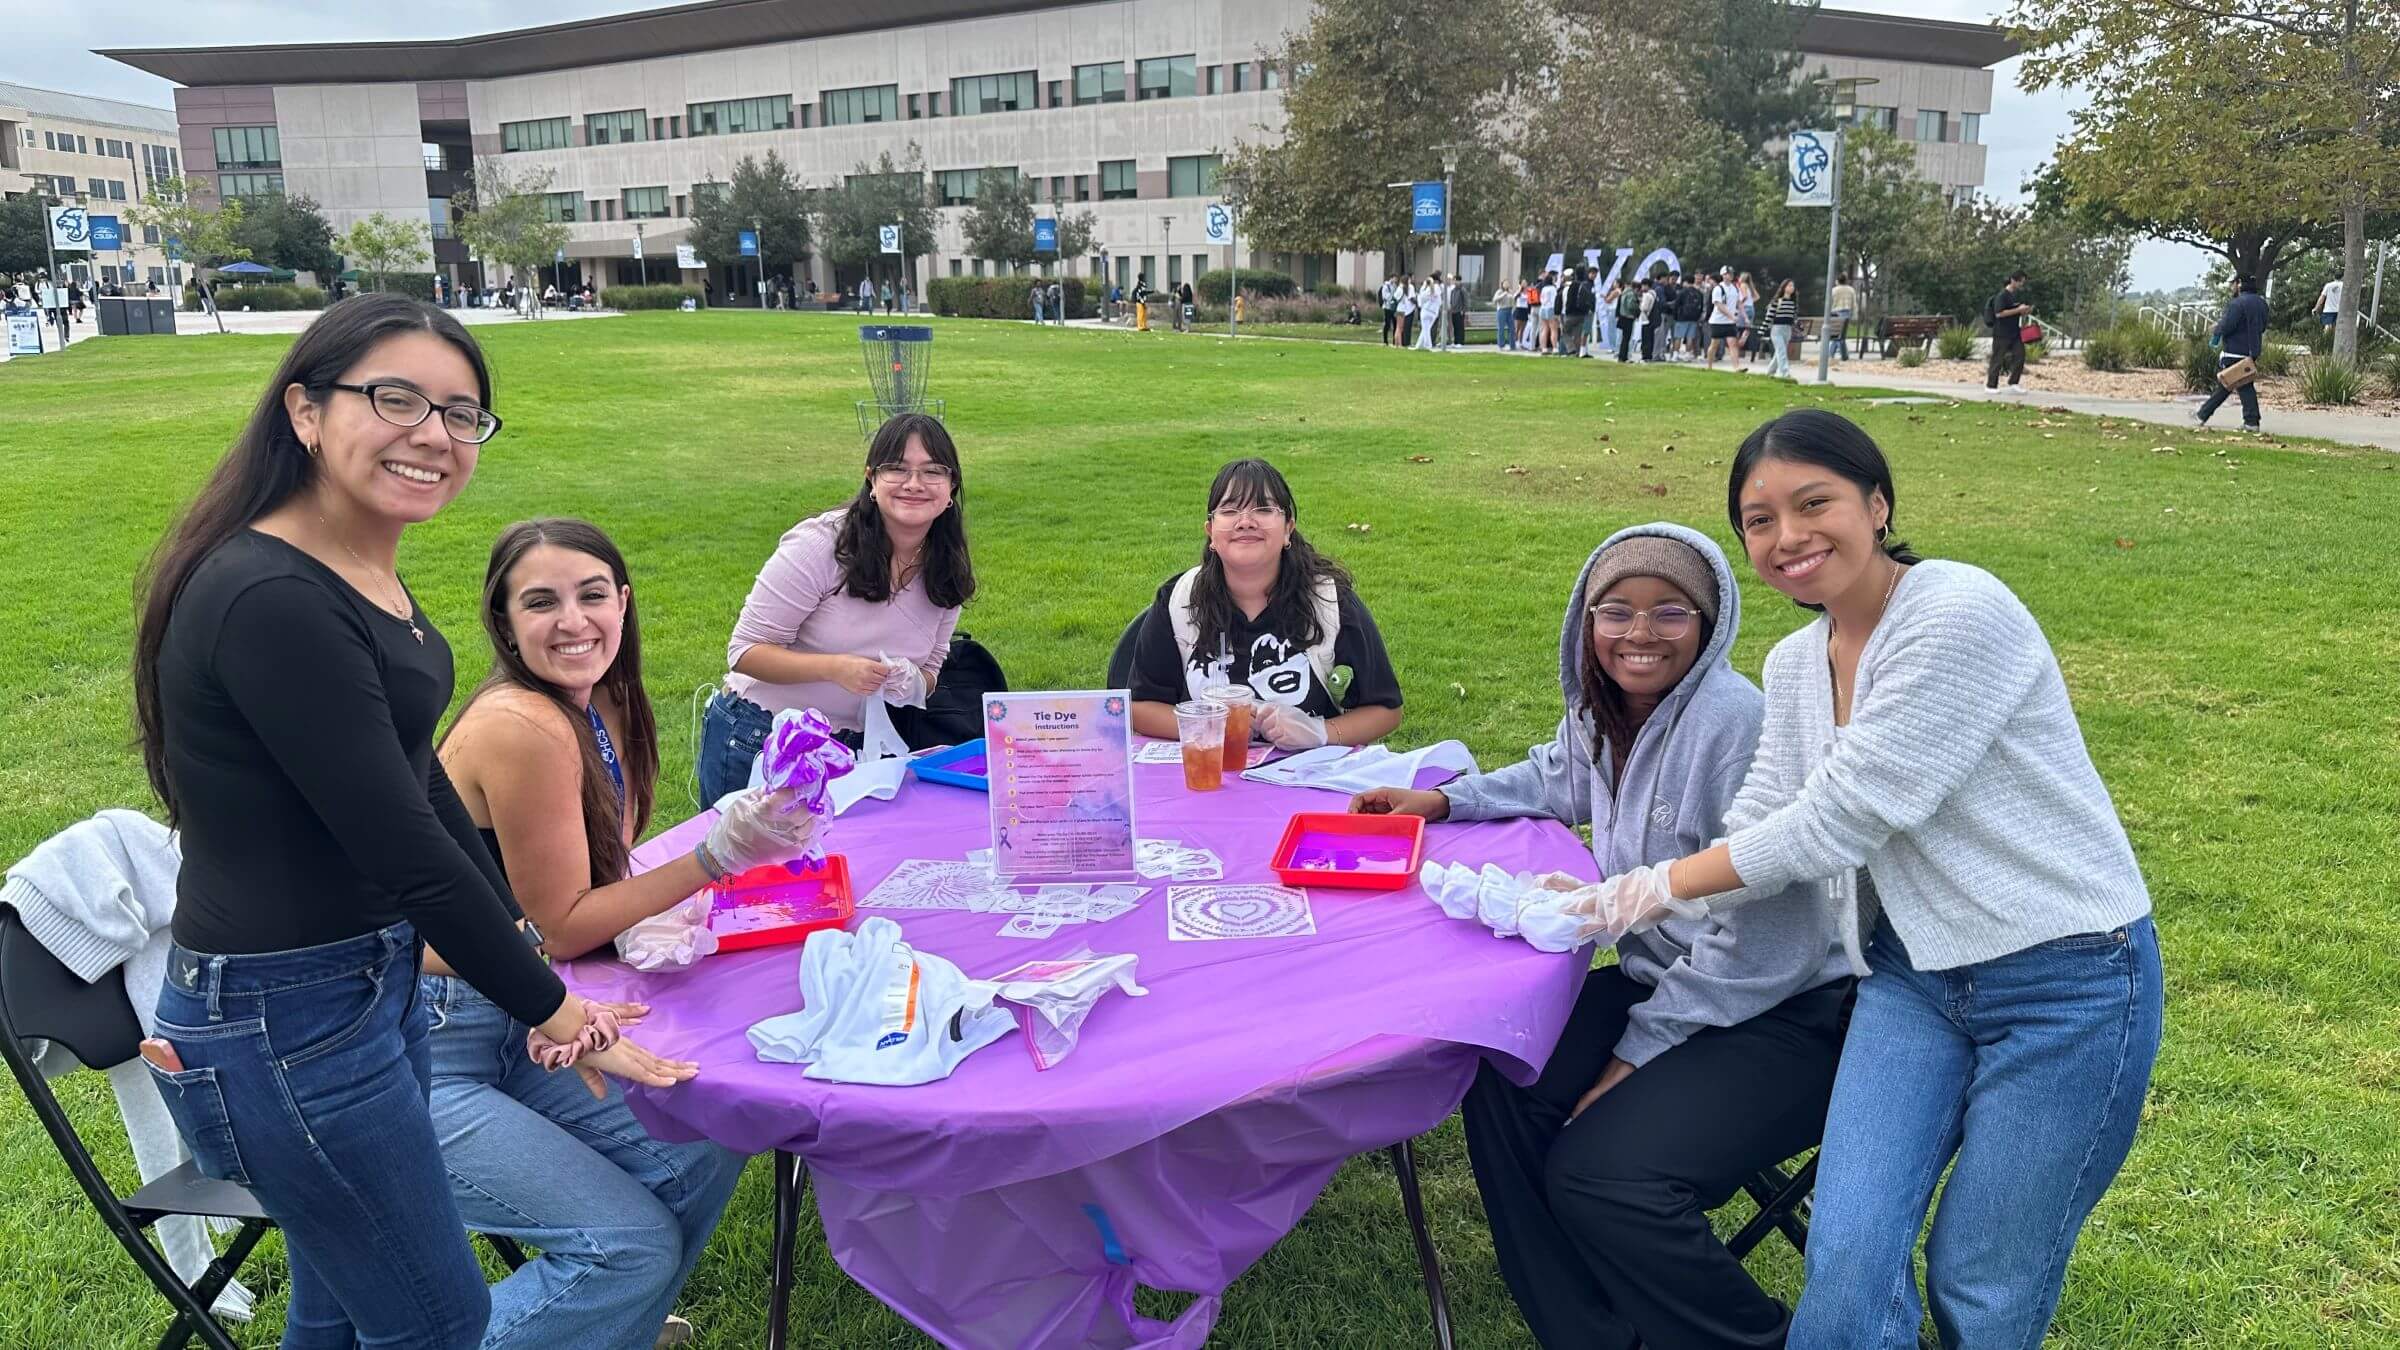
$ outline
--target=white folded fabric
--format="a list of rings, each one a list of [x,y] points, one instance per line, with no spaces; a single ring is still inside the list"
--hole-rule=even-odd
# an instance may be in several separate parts
[[[1430,767],[1447,768],[1466,775],[1478,772],[1476,761],[1462,742],[1448,739],[1411,752],[1396,753],[1379,744],[1364,747],[1322,746],[1246,770],[1244,779],[1281,785],[1310,787],[1351,794],[1381,787],[1410,787],[1419,773]]]
[[[823,1081],[904,1086],[945,1079],[967,1056],[1006,1035],[1016,1025],[1012,1014],[984,1002],[970,1006],[970,983],[950,960],[917,951],[903,940],[899,924],[877,915],[863,920],[856,931],[823,930],[809,936],[799,962],[802,1011],[762,1020],[747,1033],[762,1061],[807,1064],[806,1077]]]

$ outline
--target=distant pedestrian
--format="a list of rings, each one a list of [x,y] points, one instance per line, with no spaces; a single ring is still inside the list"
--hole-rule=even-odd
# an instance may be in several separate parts
[[[2337,276],[2326,283],[2321,289],[2316,304],[2316,311],[2322,327],[2330,332],[2337,324],[2344,286],[2343,280]]]
[[[1621,363],[1628,362],[1630,349],[1636,338],[1645,306],[1647,282],[1637,277],[1619,288],[1614,302],[1617,332],[1616,359]]]
[[[1777,289],[1776,295],[1766,308],[1766,319],[1769,329],[1772,352],[1771,376],[1786,379],[1789,375],[1789,352],[1797,317],[1797,288],[1795,279],[1786,278]]]
[[[1463,282],[1454,276],[1451,280],[1445,299],[1445,309],[1450,321],[1450,343],[1451,347],[1464,348],[1466,341],[1466,322],[1467,294]]]
[[[1044,322],[1044,312],[1046,296],[1046,287],[1037,279],[1030,287],[1029,299],[1032,321],[1038,325]]]
[[[1720,358],[1730,355],[1738,360],[1739,352],[1734,342],[1743,328],[1741,292],[1730,267],[1722,269],[1709,290],[1707,318],[1708,328],[1705,346],[1705,369],[1714,370]]]
[[[1065,304],[1063,282],[1054,279],[1048,288],[1047,307],[1054,323],[1064,327],[1066,321]]]
[[[2238,282],[2236,294],[2230,299],[2212,333],[2212,339],[2219,347],[2217,367],[2220,372],[2246,358],[2254,362],[2261,353],[2268,321],[2268,308],[2259,294],[2256,278],[2245,275]],[[2261,413],[2253,374],[2230,390],[2221,382],[2195,411],[2195,419],[2203,426],[2231,394],[2239,394],[2245,430],[2261,430]]]
[[[1411,345],[1415,330],[1415,317],[1418,309],[1417,290],[1412,276],[1403,275],[1397,286],[1395,335],[1397,339],[1395,345],[1404,349]]]
[[[2002,290],[1987,303],[1985,310],[1991,333],[1991,348],[1987,363],[1987,389],[1997,389],[2000,375],[2006,371],[2010,392],[2020,392],[2026,352],[2021,330],[2024,319],[2032,313],[2033,307],[2023,299],[2021,294],[2026,278],[2022,270],[2011,274]]]
[[[1382,313],[1383,328],[1381,341],[1386,346],[1392,345],[1399,325],[1399,282],[1397,278],[1386,276],[1378,292]]]
[[[1847,274],[1840,276],[1830,295],[1832,329],[1830,335],[1821,335],[1820,341],[1831,341],[1830,354],[1832,358],[1847,361],[1850,357],[1847,336],[1848,322],[1858,309],[1858,294]]]
[[[1420,350],[1439,350],[1443,344],[1444,329],[1442,319],[1445,296],[1442,274],[1437,270],[1420,289],[1416,298],[1418,318],[1418,336],[1414,346]]]
[[[1515,323],[1516,287],[1504,284],[1495,289],[1492,297],[1495,319],[1496,348],[1504,352],[1509,350],[1515,338]]]

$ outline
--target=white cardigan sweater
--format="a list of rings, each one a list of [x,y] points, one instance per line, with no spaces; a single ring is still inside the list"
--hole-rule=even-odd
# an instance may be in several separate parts
[[[1827,879],[1845,949],[1857,974],[1865,975],[1855,869],[1866,867],[1882,908],[1918,970],[1948,969],[1994,959],[2058,937],[2115,928],[2150,912],[2148,892],[2121,824],[2087,751],[2054,655],[2031,613],[2003,583],[1978,567],[1930,560],[1909,567],[1859,658],[1850,723],[1836,734],[1826,643],[1829,625],[1823,618],[1778,642],[1765,663],[1766,721],[1750,771],[1725,820],[1732,862],[1745,887],[1709,901],[1720,906],[1778,892],[1796,882]]]

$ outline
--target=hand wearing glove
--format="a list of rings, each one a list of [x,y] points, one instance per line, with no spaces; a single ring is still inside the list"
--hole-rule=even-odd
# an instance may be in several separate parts
[[[824,658],[834,667],[829,681],[852,693],[863,697],[877,693],[893,673],[885,663],[856,655],[834,655]]]
[[[814,842],[818,828],[818,818],[802,807],[795,791],[758,788],[730,793],[716,805],[720,815],[696,853],[712,881],[770,864],[785,863],[805,856]]]
[[[926,705],[927,691],[923,671],[912,662],[894,659],[879,653],[879,658],[889,671],[879,690],[881,699],[889,705],[921,708]]]
[[[1706,914],[1705,902],[1674,898],[1668,883],[1668,863],[1636,867],[1576,893],[1561,909],[1584,916],[1583,936],[1613,942],[1627,934],[1649,930],[1671,914],[1689,918]]]
[[[1292,706],[1268,703],[1260,705],[1254,716],[1254,730],[1269,743],[1288,750],[1302,750],[1320,747],[1328,743],[1327,721]]]

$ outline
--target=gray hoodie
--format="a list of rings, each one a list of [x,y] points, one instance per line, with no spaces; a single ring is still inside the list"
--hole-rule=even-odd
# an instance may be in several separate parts
[[[1727,659],[1739,628],[1740,595],[1730,567],[1714,541],[1684,526],[1661,522],[1620,530],[1591,554],[1571,589],[1560,641],[1560,678],[1566,709],[1551,743],[1534,746],[1527,760],[1445,786],[1452,820],[1544,815],[1571,826],[1591,824],[1593,853],[1603,876],[1700,852],[1724,835],[1724,816],[1747,774],[1764,716],[1764,697]],[[1800,883],[1776,899],[1694,919],[1673,918],[1651,931],[1618,942],[1620,968],[1656,991],[1634,1009],[1613,1054],[1638,1067],[1706,1026],[1733,1026],[1850,971],[1818,883]],[[1581,667],[1590,649],[1579,601],[1591,570],[1607,547],[1641,534],[1661,536],[1686,544],[1706,559],[1716,579],[1720,611],[1709,641],[1692,668],[1645,721],[1632,747],[1620,792],[1611,792],[1611,753],[1591,754],[1593,720],[1582,699]]]

